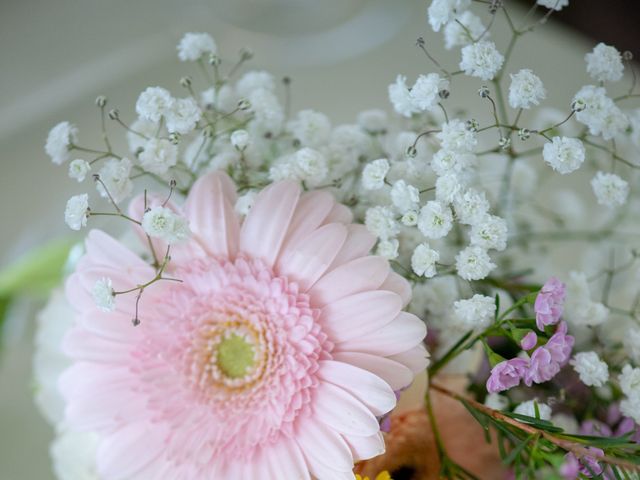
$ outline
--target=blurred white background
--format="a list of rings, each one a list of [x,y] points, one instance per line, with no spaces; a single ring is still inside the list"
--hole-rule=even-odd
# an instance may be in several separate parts
[[[444,53],[441,37],[427,29],[425,0],[240,0],[0,0],[0,214],[0,268],[39,243],[68,234],[62,215],[67,198],[84,188],[67,178],[65,168],[56,168],[44,154],[43,147],[47,132],[57,121],[68,120],[80,126],[80,137],[85,145],[98,139],[99,117],[93,102],[98,93],[108,96],[111,107],[118,107],[124,119],[132,120],[135,98],[148,85],[162,85],[180,94],[179,78],[185,74],[199,74],[177,60],[174,46],[185,31],[206,31],[214,36],[223,57],[232,58],[241,47],[250,46],[255,53],[253,68],[267,68],[280,77],[292,77],[293,109],[314,108],[327,113],[335,123],[353,122],[358,111],[379,106],[388,110],[386,88],[398,73],[406,73],[411,84],[417,74],[435,71],[426,58],[414,45],[417,36],[424,36],[431,51],[455,71],[458,51]],[[34,306],[18,306],[11,316],[0,360],[0,480],[50,480],[47,449],[52,433],[34,407],[31,395],[31,367]],[[567,104],[577,87],[587,82],[582,57],[593,44],[553,25],[548,25],[516,50],[510,71],[526,66],[535,70],[549,87],[549,103]],[[457,106],[477,103],[477,82],[469,82],[466,88],[453,92]],[[492,37],[503,50],[508,36],[502,21]]]

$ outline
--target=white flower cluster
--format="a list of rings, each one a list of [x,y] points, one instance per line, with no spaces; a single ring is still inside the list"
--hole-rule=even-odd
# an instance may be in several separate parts
[[[605,362],[601,360],[595,351],[577,353],[570,362],[574,369],[579,375],[581,381],[588,386],[601,387],[609,380],[609,373],[608,366]]]
[[[409,88],[406,83],[406,77],[402,75],[398,75],[395,82],[388,87],[389,98],[396,112],[405,117],[411,117],[411,115],[416,113],[430,111],[437,107],[439,101],[440,93],[448,88],[448,82],[439,75],[435,73],[431,73],[427,75],[419,75],[413,87]]]
[[[480,330],[486,329],[493,321],[494,315],[496,310],[495,299],[484,295],[476,294],[472,298],[456,301],[453,306],[453,320],[455,325],[466,331],[475,329]]]
[[[564,306],[565,318],[574,325],[579,326],[589,326],[593,327],[603,324],[608,319],[609,311],[606,306],[599,302],[596,302],[591,299],[591,294],[587,278],[587,276],[582,272],[571,271],[567,283],[567,298]]]
[[[142,228],[150,237],[162,239],[171,244],[185,240],[189,234],[189,230],[187,220],[183,217],[175,213],[168,208],[161,206],[157,206],[148,210],[144,215],[142,221]]]
[[[634,419],[636,423],[640,424],[640,368],[633,368],[628,364],[623,367],[622,372],[619,378],[620,388],[626,397],[620,404],[620,408],[623,414]]]

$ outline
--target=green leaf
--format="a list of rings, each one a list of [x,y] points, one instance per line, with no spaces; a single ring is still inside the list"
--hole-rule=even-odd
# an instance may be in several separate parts
[[[507,465],[511,465],[520,455],[524,449],[537,434],[531,434],[526,437],[523,441],[518,444],[503,461]]]
[[[0,297],[11,297],[26,294],[45,295],[61,281],[68,256],[74,242],[67,239],[55,241],[34,250],[24,255],[0,272]]]

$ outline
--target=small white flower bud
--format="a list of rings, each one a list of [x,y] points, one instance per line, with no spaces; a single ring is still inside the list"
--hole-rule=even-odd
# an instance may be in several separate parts
[[[231,134],[230,139],[231,144],[239,151],[244,151],[250,143],[250,135],[246,130],[240,129],[241,130],[236,130]]]

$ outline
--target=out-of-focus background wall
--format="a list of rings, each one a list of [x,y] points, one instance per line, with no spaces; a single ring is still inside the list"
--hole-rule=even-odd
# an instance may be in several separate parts
[[[388,110],[386,88],[399,72],[413,80],[417,74],[435,70],[415,45],[416,38],[423,35],[431,52],[446,65],[457,66],[459,52],[444,52],[441,37],[427,28],[425,0],[184,0],[0,0],[0,268],[31,248],[57,237],[70,235],[61,217],[67,197],[83,190],[44,155],[43,146],[49,128],[62,119],[79,125],[83,144],[98,140],[99,120],[93,101],[98,94],[105,94],[126,120],[133,120],[133,106],[139,92],[149,85],[162,85],[180,94],[179,77],[199,73],[176,59],[175,45],[185,31],[207,31],[215,37],[223,57],[232,57],[241,47],[250,46],[255,53],[253,67],[270,69],[275,75],[292,77],[292,109],[314,108],[329,114],[335,123],[353,121],[358,111],[379,106]],[[0,480],[50,480],[48,446],[53,434],[33,405],[31,394],[31,369],[34,305],[16,304],[5,326],[4,346],[0,352]],[[553,20],[514,52],[513,71],[526,65],[537,72],[549,87],[549,103],[568,104],[576,88],[588,82],[583,62],[583,56],[595,43]],[[560,16],[583,30],[594,30],[605,40],[624,49],[638,49],[634,2],[578,2]],[[475,87],[456,92],[456,104],[475,103]],[[502,24],[491,36],[503,50],[509,35]],[[621,20],[617,28],[602,27],[603,19]],[[534,2],[506,1],[521,9]],[[617,7],[628,9],[615,14]]]

